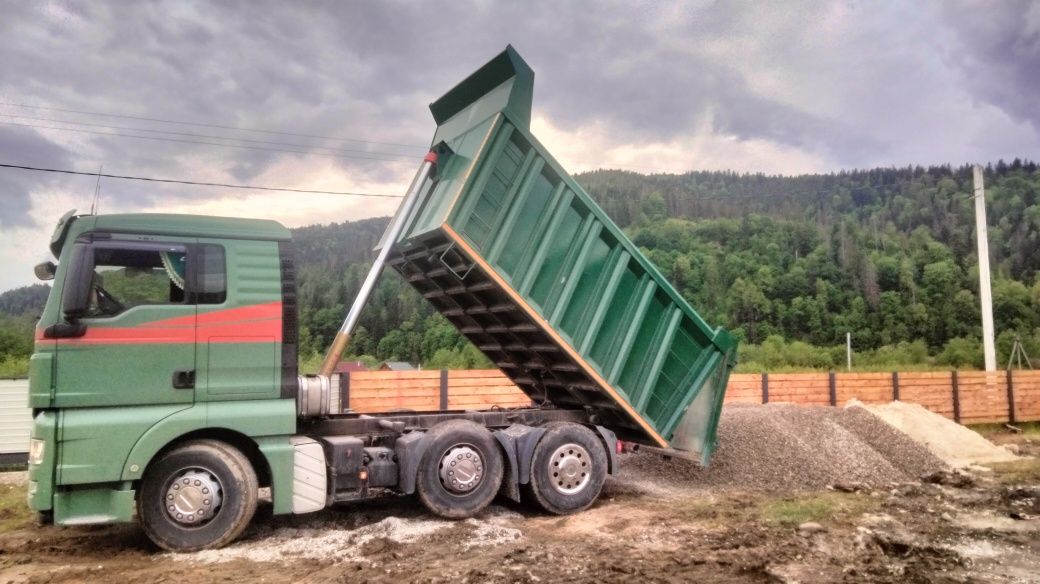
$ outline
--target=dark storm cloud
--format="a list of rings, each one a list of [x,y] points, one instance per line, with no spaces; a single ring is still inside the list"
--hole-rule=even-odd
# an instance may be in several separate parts
[[[373,76],[370,63],[359,57],[315,11],[295,11],[282,4],[220,4],[197,11],[183,4],[17,4],[1,23],[0,53],[5,54],[5,65],[0,68],[0,101],[52,105],[66,108],[323,135],[341,135],[418,145],[406,148],[189,127],[2,107],[0,113],[41,116],[62,120],[153,128],[198,134],[202,137],[179,136],[175,139],[213,142],[212,134],[282,142],[281,146],[249,143],[252,147],[310,151],[315,146],[374,152],[394,152],[420,156],[430,125],[422,117],[421,105],[411,120],[391,124],[396,112],[379,98],[385,88],[356,82]],[[74,164],[91,171],[102,163],[109,172],[204,179],[214,171],[224,170],[237,181],[249,182],[278,160],[299,155],[256,149],[230,149],[204,145],[71,133],[80,143]],[[175,189],[107,181],[108,197],[130,205],[145,205],[172,195],[182,198],[207,198],[207,190]],[[334,161],[354,177],[392,179],[394,174],[382,163],[344,152],[341,159],[324,150],[320,157]],[[301,177],[286,177],[284,184],[290,186]],[[399,100],[397,116],[407,106]],[[53,122],[18,122],[57,125]]]
[[[61,179],[52,175],[40,175],[32,171],[17,169],[0,169],[0,229],[32,224],[28,215],[31,204],[31,194],[37,188],[54,184]],[[6,163],[30,166],[68,165],[69,159],[67,151],[28,129],[0,125],[0,150]]]
[[[1040,113],[1033,99],[1040,89],[1036,10],[1027,3],[989,5],[980,10],[949,10],[933,22],[927,2],[918,12],[901,4],[704,2],[677,5],[647,2],[449,2],[434,6],[405,2],[272,2],[8,3],[0,20],[0,101],[411,144],[413,148],[232,132],[0,107],[0,112],[288,142],[299,150],[319,146],[420,155],[433,130],[425,105],[511,42],[537,70],[535,109],[565,131],[601,124],[617,145],[662,142],[706,132],[803,152],[831,165],[862,166],[948,144],[955,155],[959,138],[915,127],[940,97],[967,92],[1037,126]],[[82,169],[181,178],[229,177],[247,183],[294,154],[47,131],[35,135],[36,142],[57,148],[48,162]],[[28,192],[59,184],[90,194],[91,181],[0,173],[12,195],[4,196],[2,226],[24,221]],[[128,206],[212,196],[209,190],[104,182],[105,196]],[[329,158],[351,176],[367,182],[393,184],[407,180],[397,165],[350,158]],[[958,86],[950,87],[930,34],[951,40],[945,57],[965,73]],[[4,143],[0,158],[11,159],[19,150]],[[289,187],[308,177],[285,176],[280,185]],[[771,75],[779,85],[761,85],[760,79]],[[18,133],[22,141],[34,138],[33,130]]]
[[[102,107],[126,109],[181,119],[220,120],[234,124],[285,127],[310,132],[337,130],[345,134],[422,143],[430,125],[420,106],[512,40],[553,84],[541,105],[568,127],[594,120],[616,121],[628,137],[666,139],[691,131],[699,117],[712,110],[717,129],[744,138],[764,138],[798,146],[823,143],[833,126],[811,115],[753,94],[728,63],[675,47],[643,14],[652,7],[640,3],[604,5],[592,3],[487,6],[482,3],[450,3],[435,10],[419,9],[408,3],[335,3],[306,6],[256,2],[209,4],[196,13],[165,4],[81,5],[63,26],[50,23],[35,34],[60,47],[49,54],[70,57],[43,67],[6,76],[42,89],[60,81],[66,86],[59,96],[67,100],[88,99]],[[678,15],[689,20],[689,33],[723,39],[739,9],[715,6]],[[24,63],[42,60],[36,48],[14,46],[13,53]],[[270,156],[238,153],[261,163],[235,165],[239,168],[260,167]],[[855,142],[861,138],[844,132],[844,139]]]
[[[742,77],[725,64],[695,55],[682,54],[666,49],[651,55],[641,55],[622,70],[575,72],[574,78],[581,78],[580,88],[572,86],[570,96],[562,95],[553,104],[560,118],[578,125],[602,118],[612,119],[622,133],[622,139],[649,140],[667,140],[692,133],[702,119],[710,115],[710,129],[742,139],[763,139],[797,148],[832,150],[837,153],[851,154],[878,147],[880,141],[838,120],[826,119],[756,94]]]
[[[994,5],[959,2],[945,5],[943,13],[944,20],[957,35],[948,58],[964,72],[964,86],[979,99],[1002,109],[1014,118],[1030,123],[1035,129],[1040,130],[1040,33],[1040,4],[1032,0],[1020,0]]]

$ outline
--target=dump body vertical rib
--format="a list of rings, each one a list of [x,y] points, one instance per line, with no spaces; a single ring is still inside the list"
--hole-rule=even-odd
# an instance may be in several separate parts
[[[610,276],[606,286],[602,293],[600,302],[595,307],[595,311],[583,338],[580,343],[580,352],[584,354],[590,350],[592,342],[595,338],[606,314],[611,301],[616,293],[622,275],[627,266],[630,257],[626,251],[620,249],[616,256],[615,262],[610,272]]]
[[[673,308],[670,315],[662,338],[657,346],[657,352],[647,375],[635,396],[635,407],[640,410],[644,409],[650,397],[665,359],[669,353],[674,336],[680,322],[681,314],[677,308]]]
[[[633,313],[628,323],[621,346],[616,356],[608,378],[611,383],[615,382],[626,364],[637,334],[644,324],[643,320],[656,288],[656,284],[647,277],[644,283]]]

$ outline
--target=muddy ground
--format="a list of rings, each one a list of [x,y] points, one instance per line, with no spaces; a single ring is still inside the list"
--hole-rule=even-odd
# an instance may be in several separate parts
[[[340,507],[310,516],[275,518],[263,507],[242,540],[223,550],[176,556],[158,551],[135,525],[84,528],[35,527],[24,505],[24,474],[0,478],[0,582],[272,582],[896,582],[1040,582],[1040,462],[1031,459],[964,474],[942,473],[927,480],[867,488],[853,483],[812,491],[764,492],[737,488],[709,489],[629,471],[610,479],[598,504],[582,514],[563,518],[541,515],[518,505],[498,503],[475,520],[443,522],[427,514],[413,497]],[[1040,455],[1040,435],[996,431],[995,442],[1014,443],[1025,454]],[[628,468],[682,463],[636,454]]]

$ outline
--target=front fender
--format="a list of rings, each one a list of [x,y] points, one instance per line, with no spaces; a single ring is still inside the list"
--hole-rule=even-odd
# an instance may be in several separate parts
[[[273,491],[283,491],[281,478],[292,475],[292,458],[276,447],[280,442],[279,437],[287,438],[296,432],[296,406],[294,400],[280,400],[232,401],[196,404],[192,407],[175,413],[161,420],[145,432],[133,447],[123,467],[121,480],[128,481],[140,480],[147,465],[164,448],[182,436],[201,430],[228,430],[249,437],[257,443],[271,470]],[[273,493],[276,501],[284,498],[285,492]]]

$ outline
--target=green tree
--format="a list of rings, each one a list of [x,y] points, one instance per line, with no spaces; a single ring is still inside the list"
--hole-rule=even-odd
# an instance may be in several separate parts
[[[761,325],[770,314],[770,303],[761,290],[756,284],[746,281],[742,278],[737,278],[729,289],[730,309],[730,321],[733,325],[742,327],[747,333],[748,341],[753,343],[759,340]]]

